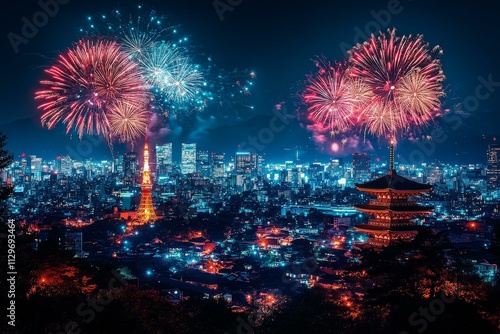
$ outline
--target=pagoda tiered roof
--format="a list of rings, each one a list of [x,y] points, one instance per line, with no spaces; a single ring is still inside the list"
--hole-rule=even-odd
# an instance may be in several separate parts
[[[408,198],[431,190],[432,186],[428,184],[424,184],[413,181],[398,175],[394,169],[390,169],[388,174],[371,181],[361,184],[355,185],[358,190],[376,195],[378,199],[373,199],[367,204],[361,204],[355,205],[355,208],[362,212],[370,214],[371,218],[367,224],[357,225],[354,226],[357,231],[370,234],[369,243],[376,245],[382,245],[387,244],[395,240],[408,240],[412,238],[417,234],[416,225],[412,218],[429,213],[434,209],[430,206],[423,206],[416,203]]]
[[[392,191],[397,192],[414,192],[418,193],[430,191],[432,188],[432,186],[428,184],[424,184],[413,181],[403,177],[397,174],[395,170],[391,170],[388,174],[371,181],[366,182],[361,184],[355,184],[356,188],[361,191],[368,192],[388,192]]]
[[[431,212],[433,209],[433,207],[429,206],[414,205],[406,206],[397,205],[385,206],[366,204],[359,204],[354,206],[355,208],[363,212],[379,212],[410,213],[415,213],[415,214]]]

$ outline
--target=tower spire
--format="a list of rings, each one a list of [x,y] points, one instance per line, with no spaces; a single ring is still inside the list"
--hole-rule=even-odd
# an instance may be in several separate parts
[[[391,136],[390,141],[390,148],[389,146],[390,154],[390,161],[389,170],[389,174],[392,175],[394,171],[394,146],[396,142],[393,136]]]
[[[151,191],[152,187],[149,164],[149,154],[148,139],[146,134],[144,146],[142,182],[141,187],[142,192],[141,196],[141,200],[134,220],[136,224],[140,225],[148,223],[152,223],[158,219],[153,206],[152,195]]]

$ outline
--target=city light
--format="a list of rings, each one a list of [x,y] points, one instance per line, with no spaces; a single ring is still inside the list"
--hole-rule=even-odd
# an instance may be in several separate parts
[[[85,1],[76,6],[61,0],[43,0],[28,6],[4,6],[6,35],[12,49],[2,52],[5,84],[0,133],[0,219],[6,222],[1,236],[6,240],[6,323],[21,332],[268,333],[363,333],[461,332],[473,327],[478,332],[495,333],[500,327],[500,146],[498,142],[500,91],[497,32],[498,12],[496,3],[466,3],[450,6],[433,3],[321,2],[301,5],[270,1],[260,11],[243,1],[206,1],[206,6],[182,1],[163,3],[157,0],[110,9],[104,1]],[[33,67],[32,57],[42,60]]]

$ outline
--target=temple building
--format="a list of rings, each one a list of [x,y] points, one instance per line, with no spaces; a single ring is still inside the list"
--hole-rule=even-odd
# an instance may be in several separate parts
[[[362,212],[370,215],[368,223],[360,225],[355,225],[355,230],[369,234],[370,237],[367,243],[377,246],[386,245],[396,240],[410,240],[417,234],[416,225],[413,218],[431,213],[434,207],[418,205],[415,200],[410,200],[410,197],[417,196],[433,189],[430,185],[416,182],[405,178],[397,174],[394,168],[394,147],[391,141],[390,154],[390,168],[388,174],[374,180],[360,184],[355,185],[358,190],[376,196],[376,199],[371,199],[368,204],[361,204],[355,205],[356,209]]]

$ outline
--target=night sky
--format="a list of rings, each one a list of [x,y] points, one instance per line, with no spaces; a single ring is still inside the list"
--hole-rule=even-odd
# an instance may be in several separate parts
[[[453,109],[470,96],[475,96],[481,77],[492,82],[489,96],[480,101],[478,108],[455,129],[453,124],[441,124],[448,132],[448,139],[426,155],[426,161],[440,160],[446,162],[485,162],[487,145],[500,135],[500,93],[499,38],[500,34],[499,5],[492,1],[454,2],[443,4],[437,1],[401,0],[398,6],[395,1],[258,1],[244,0],[230,11],[224,12],[222,22],[211,0],[187,1],[182,0],[172,1],[141,1],[169,18],[198,49],[211,56],[225,69],[246,68],[256,71],[257,79],[252,95],[254,110],[230,119],[217,115],[208,123],[209,115],[205,114],[185,128],[178,138],[163,138],[163,140],[196,140],[203,149],[227,149],[227,146],[215,147],[217,142],[223,141],[221,131],[210,131],[219,127],[243,125],[250,121],[257,127],[266,125],[269,119],[258,115],[271,116],[275,103],[284,102],[293,110],[297,89],[307,74],[315,70],[311,59],[318,55],[323,55],[332,60],[342,60],[345,55],[342,45],[351,45],[364,39],[367,30],[377,27],[383,30],[395,27],[399,35],[422,34],[431,47],[439,44],[444,52],[441,60],[446,78],[445,84],[447,97],[443,99],[445,107]],[[60,5],[57,13],[27,43],[19,45],[19,52],[15,53],[7,37],[10,32],[21,34],[23,16],[30,19],[40,8],[36,0],[13,1],[4,1],[1,24],[2,38],[2,79],[0,122],[0,130],[5,131],[11,139],[8,148],[17,154],[22,151],[41,154],[34,142],[48,140],[56,131],[43,130],[47,137],[33,138],[29,127],[40,127],[32,121],[39,114],[33,97],[40,79],[44,77],[43,68],[49,65],[58,53],[65,50],[80,37],[79,28],[85,26],[85,17],[111,13],[112,8],[133,9],[138,3],[107,1],[70,0],[67,4]],[[307,131],[298,126],[294,130],[284,131],[266,153],[278,156],[282,145],[301,146],[312,152],[319,151]],[[390,19],[377,22],[373,13],[386,10],[392,5],[399,12],[391,15]],[[415,149],[415,144],[403,140],[399,149],[403,155]],[[386,144],[374,142],[372,155],[385,154]],[[47,158],[64,153],[46,149]],[[201,133],[197,127],[207,127],[201,136],[195,138],[193,133]],[[241,139],[235,138],[233,145],[235,150]],[[358,32],[362,30],[363,36],[356,40]],[[332,152],[321,152],[328,156]],[[224,138],[225,143],[232,140]]]

